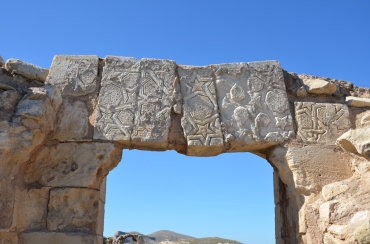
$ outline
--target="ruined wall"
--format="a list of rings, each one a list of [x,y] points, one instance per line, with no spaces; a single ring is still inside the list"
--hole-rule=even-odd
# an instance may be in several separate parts
[[[102,243],[105,195],[105,177],[120,161],[123,148],[149,150],[174,150],[190,156],[214,156],[226,152],[252,152],[266,158],[275,169],[274,176],[276,215],[276,243],[367,243],[369,238],[370,204],[369,163],[370,91],[346,82],[285,72],[276,61],[214,65],[200,67],[179,65],[170,60],[142,59],[108,56],[104,60],[94,56],[55,56],[50,70],[13,59],[0,63],[0,184],[0,243],[59,243]]]

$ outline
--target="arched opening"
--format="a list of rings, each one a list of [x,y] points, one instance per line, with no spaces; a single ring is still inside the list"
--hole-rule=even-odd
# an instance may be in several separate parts
[[[155,152],[132,150],[124,150],[121,162],[107,177],[107,190],[105,210],[104,237],[113,236],[117,230],[126,232],[135,231],[145,235],[162,230],[167,230],[199,238],[206,237],[218,237],[238,241],[244,243],[275,243],[273,184],[273,169],[266,160],[250,153],[228,153],[213,157],[188,157],[172,151],[162,152]]]

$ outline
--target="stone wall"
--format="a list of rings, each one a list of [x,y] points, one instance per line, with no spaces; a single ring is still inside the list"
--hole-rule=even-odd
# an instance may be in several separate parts
[[[142,59],[108,56],[104,59],[93,56],[59,56],[54,57],[50,70],[13,59],[0,63],[0,195],[0,243],[102,243],[106,176],[120,161],[123,148],[149,150],[173,150],[191,156],[214,156],[226,152],[252,152],[266,159],[274,168],[276,243],[368,243],[370,238],[370,145],[369,141],[370,121],[370,90],[357,87],[350,83],[326,78],[288,73],[275,61],[199,66],[183,66],[169,60]]]

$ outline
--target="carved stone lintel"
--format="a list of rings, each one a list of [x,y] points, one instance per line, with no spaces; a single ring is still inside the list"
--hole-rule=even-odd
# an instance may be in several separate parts
[[[173,103],[172,98],[174,81],[176,77],[175,72],[175,62],[167,60],[145,59],[139,61],[133,58],[117,57],[108,56],[106,59],[106,64],[103,70],[102,85],[99,98],[98,110],[95,128],[94,139],[98,139],[118,141],[126,146],[149,147],[160,149],[165,149],[168,144],[168,134],[171,121],[170,113]]]
[[[224,135],[228,144],[228,151],[245,151],[252,150],[256,148],[263,148],[283,142],[294,135],[288,101],[284,83],[282,71],[279,63],[275,61],[267,61],[269,62],[240,63],[217,65],[212,65],[216,79],[216,86],[221,122],[223,126]]]
[[[222,152],[224,143],[221,131],[221,126],[219,117],[213,73],[211,67],[203,67],[181,66],[178,69],[182,95],[184,101],[183,110],[183,117],[181,122],[188,145],[187,154],[194,156],[198,155],[205,156],[217,155]]]

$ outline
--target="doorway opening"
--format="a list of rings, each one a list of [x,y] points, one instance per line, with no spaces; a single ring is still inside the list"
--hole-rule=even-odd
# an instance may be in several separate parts
[[[107,178],[107,183],[104,226],[104,236],[112,237],[116,231],[131,232],[138,232],[146,236],[156,235],[158,231],[171,231],[197,238],[216,237],[238,241],[242,243],[275,243],[275,220],[273,192],[273,169],[266,160],[250,153],[227,153],[212,157],[190,157],[179,154],[174,151],[156,152],[133,150],[124,150],[121,161],[116,168],[111,171]]]

